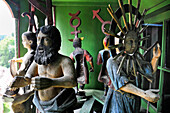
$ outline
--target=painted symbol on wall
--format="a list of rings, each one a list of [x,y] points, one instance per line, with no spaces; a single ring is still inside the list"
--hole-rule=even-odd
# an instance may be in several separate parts
[[[98,14],[100,11],[100,9],[96,10],[98,11],[93,10],[93,20],[96,16],[97,19],[98,17],[98,19],[102,24],[101,29],[103,33],[107,35],[104,31],[105,25],[108,24],[110,25],[112,23],[109,21],[104,21]]]
[[[80,13],[80,11],[76,12],[78,13],[73,14],[69,13],[70,17],[71,15],[72,17],[70,20],[70,24],[72,28],[73,26],[74,30],[74,31],[70,33],[73,34],[74,34],[76,39],[77,37],[78,39],[78,33],[81,33],[81,30],[77,30],[78,27],[80,26],[81,22],[80,18],[78,16]],[[73,25],[73,22],[76,18],[78,21],[77,25]]]

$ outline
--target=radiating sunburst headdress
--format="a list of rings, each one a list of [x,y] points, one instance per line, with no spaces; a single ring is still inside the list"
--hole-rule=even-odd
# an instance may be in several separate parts
[[[137,7],[134,7],[132,4],[132,0],[128,0],[128,4],[123,4],[122,0],[118,0],[119,5],[120,7],[114,12],[110,5],[109,4],[107,9],[112,18],[112,20],[110,28],[107,32],[105,29],[105,33],[111,36],[111,37],[120,39],[122,43],[112,45],[112,48],[121,48],[121,52],[114,57],[114,59],[117,59],[121,54],[123,57],[123,58],[118,68],[117,73],[119,73],[125,61],[125,59],[127,59],[127,63],[126,61],[127,67],[126,72],[129,73],[128,71],[129,69],[129,61],[132,61],[133,71],[133,75],[137,76],[136,75],[136,66],[138,65],[142,73],[141,63],[140,65],[139,60],[145,60],[143,56],[139,51],[139,48],[144,49],[142,50],[147,51],[148,49],[141,46],[140,47],[140,42],[141,42],[149,38],[148,36],[146,37],[142,37],[140,36],[143,31],[149,26],[144,26],[142,29],[141,26],[144,22],[144,17],[147,11],[146,8],[143,12],[142,15],[140,14],[139,9],[141,0],[138,0]],[[122,28],[122,26],[119,21],[120,21],[121,17],[123,20],[124,25]],[[126,17],[129,17],[129,21],[127,21]],[[116,32],[117,28],[118,28],[118,32]],[[133,46],[132,44],[133,41]],[[135,57],[138,56],[140,57]],[[119,32],[119,36],[118,34]],[[135,19],[132,19],[133,18]]]

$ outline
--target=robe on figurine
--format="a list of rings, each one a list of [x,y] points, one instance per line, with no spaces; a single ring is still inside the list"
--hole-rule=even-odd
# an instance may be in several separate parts
[[[158,90],[152,89],[145,90],[141,89],[141,76],[145,77],[149,82],[153,82],[153,74],[156,72],[157,68],[158,60],[161,54],[159,44],[157,44],[157,52],[154,46],[153,51],[153,57],[151,62],[146,61],[143,55],[139,52],[139,47],[140,49],[149,50],[140,46],[140,41],[145,41],[146,37],[140,37],[140,34],[147,28],[145,27],[141,28],[140,30],[140,26],[143,22],[144,17],[146,13],[146,9],[141,17],[139,10],[140,0],[138,1],[138,5],[136,9],[132,4],[130,0],[129,0],[129,4],[125,4],[124,6],[122,0],[118,0],[118,1],[120,8],[114,12],[110,5],[107,9],[112,18],[112,22],[110,28],[110,29],[107,34],[109,34],[111,39],[112,38],[119,38],[122,42],[118,44],[113,44],[111,48],[112,50],[118,48],[120,48],[120,53],[115,56],[116,57],[111,57],[107,60],[107,64],[106,69],[107,67],[108,74],[111,80],[111,86],[108,91],[103,108],[102,113],[138,113],[140,110],[140,99],[143,98],[148,101],[154,103],[158,101],[159,99]],[[119,21],[122,16],[125,27],[122,27]],[[126,20],[126,17],[125,13],[128,13],[129,17],[129,24]],[[135,18],[133,24],[132,22],[132,15],[133,13]],[[119,32],[115,32],[117,27],[119,30]]]

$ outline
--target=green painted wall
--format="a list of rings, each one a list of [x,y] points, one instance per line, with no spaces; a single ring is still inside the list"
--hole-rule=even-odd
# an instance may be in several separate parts
[[[72,39],[76,36],[75,35],[71,35],[71,32],[75,29],[71,27],[69,22],[72,17],[68,14],[70,13],[74,14],[78,11],[80,10],[81,12],[78,17],[81,19],[81,24],[78,28],[79,31],[80,29],[82,33],[79,33],[78,35],[79,39],[80,37],[84,37],[84,39],[82,42],[82,48],[88,51],[93,56],[94,66],[94,72],[90,73],[90,83],[85,86],[85,88],[90,88],[103,89],[103,84],[98,82],[97,78],[100,70],[100,65],[99,67],[96,63],[99,50],[103,49],[103,43],[102,41],[105,36],[102,32],[101,29],[102,24],[97,18],[93,19],[93,14],[92,10],[96,10],[100,9],[102,10],[98,13],[104,21],[110,21],[111,19],[110,15],[108,13],[106,8],[108,4],[104,3],[105,4],[95,3],[91,3],[87,4],[77,3],[68,4],[62,3],[56,3],[55,1],[56,11],[56,25],[59,30],[60,30],[62,38],[62,44],[61,49],[59,52],[67,56],[71,55],[70,54],[74,49],[72,44],[74,44],[72,42],[68,41],[68,39]],[[75,20],[74,19],[73,23],[75,26],[78,22],[79,21]]]

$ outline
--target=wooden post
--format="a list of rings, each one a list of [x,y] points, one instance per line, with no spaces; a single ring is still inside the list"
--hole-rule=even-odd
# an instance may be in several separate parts
[[[163,21],[162,37],[162,45],[161,49],[162,47],[161,53],[162,51],[161,56],[161,63],[160,67],[163,68],[165,64],[165,60],[163,59],[165,59],[165,55],[166,43],[166,30],[165,32],[166,28],[166,21]],[[159,91],[160,98],[158,102],[157,103],[157,112],[161,112],[162,111],[162,107],[163,95],[163,90],[164,76],[164,72],[161,68],[160,72],[159,87],[160,93]]]

